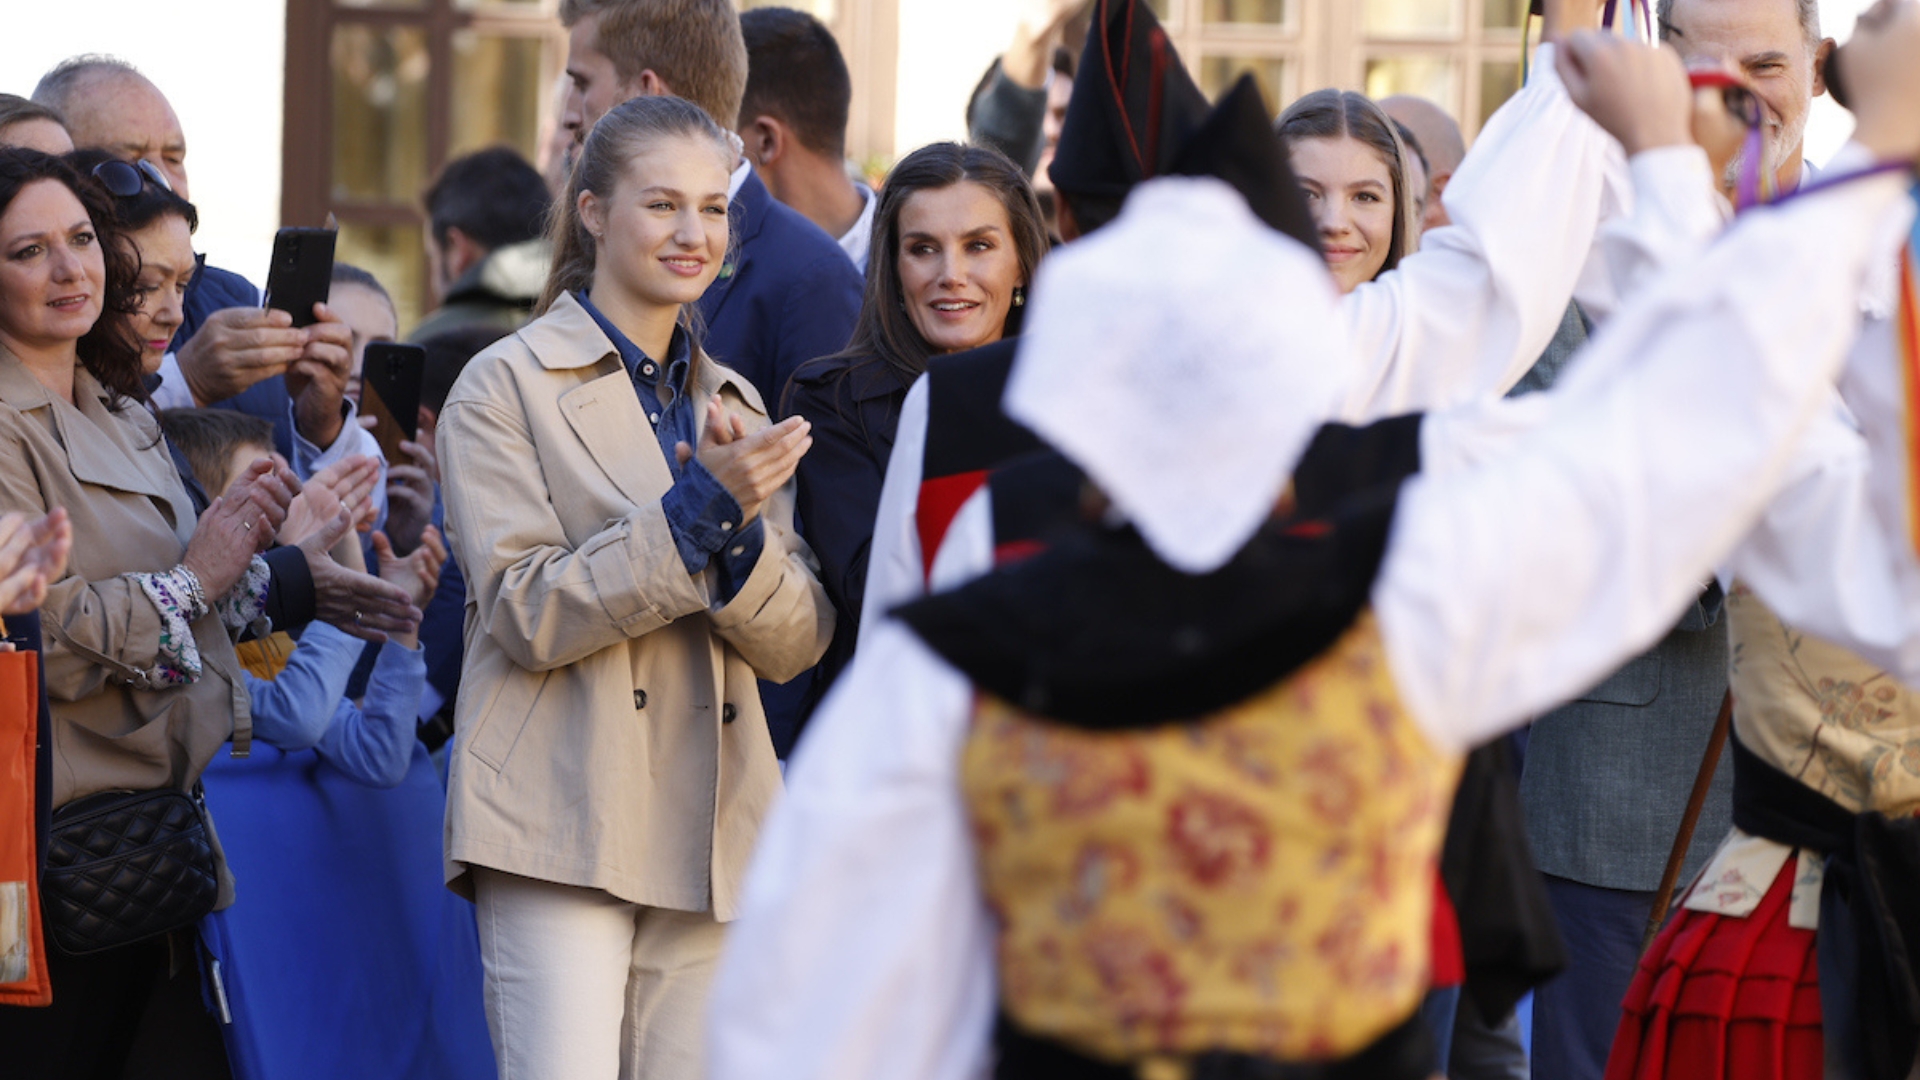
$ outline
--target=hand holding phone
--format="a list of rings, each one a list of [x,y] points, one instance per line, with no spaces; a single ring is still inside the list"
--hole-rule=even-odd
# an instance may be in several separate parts
[[[418,415],[426,352],[423,346],[393,342],[372,342],[367,345],[362,370],[361,414],[374,420],[372,431],[389,463],[402,463],[409,459],[400,445],[403,441],[413,441],[417,435]]]
[[[266,291],[265,306],[287,312],[292,318],[292,327],[303,328],[315,322],[314,305],[328,301],[337,234],[334,230],[309,228],[282,228],[276,233]]]

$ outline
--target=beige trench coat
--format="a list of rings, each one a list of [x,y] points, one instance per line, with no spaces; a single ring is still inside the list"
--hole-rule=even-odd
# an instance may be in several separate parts
[[[72,517],[74,540],[66,577],[52,586],[42,609],[45,669],[53,723],[53,805],[107,790],[190,789],[206,764],[231,736],[245,741],[251,730],[248,696],[231,640],[218,615],[210,612],[192,624],[204,668],[198,682],[178,688],[144,689],[144,674],[158,663],[159,613],[130,573],[165,572],[178,565],[195,526],[194,510],[151,415],[135,402],[116,414],[106,406],[107,392],[83,369],[75,372],[74,405],[55,397],[5,349],[0,347],[0,510],[38,513],[64,506]]]
[[[781,780],[756,687],[756,676],[784,682],[819,660],[835,624],[812,553],[792,530],[792,484],[766,503],[764,552],[734,600],[717,607],[713,571],[690,577],[680,559],[660,503],[673,477],[615,347],[576,300],[564,295],[546,315],[480,354],[467,366],[444,406],[437,429],[451,544],[468,582],[462,692],[459,696],[446,823],[446,875],[453,889],[471,898],[470,864],[610,893],[632,903],[733,917],[745,864]],[[700,410],[715,393],[755,431],[768,425],[765,407],[749,383],[707,360],[692,402]]]

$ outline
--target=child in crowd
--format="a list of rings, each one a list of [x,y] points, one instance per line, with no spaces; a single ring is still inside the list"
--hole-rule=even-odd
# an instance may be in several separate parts
[[[317,621],[295,642],[282,633],[241,645],[257,740],[246,760],[220,755],[205,774],[206,798],[221,824],[220,839],[246,901],[201,920],[200,933],[235,1080],[304,1076],[407,1076],[423,1080],[467,1080],[495,1074],[482,1005],[482,973],[472,909],[442,883],[440,851],[444,788],[415,732],[427,674],[426,652],[413,634],[397,635],[376,648]],[[271,451],[267,423],[229,410],[169,410],[160,414],[163,429],[209,492],[218,492],[252,460]],[[293,504],[281,535],[289,540],[348,509],[359,524],[370,525],[378,470],[364,457],[316,474]],[[372,549],[383,578],[405,587],[424,611],[447,556],[439,531],[429,524],[412,554],[397,558],[384,532],[373,532]],[[374,655],[364,694],[356,704],[345,689],[363,651]],[[355,569],[363,565],[361,536],[350,531],[332,556]]]
[[[377,787],[394,787],[405,775],[411,759],[417,712],[427,672],[416,633],[396,634],[380,648],[361,705],[345,697],[346,686],[365,644],[325,623],[314,622],[304,632],[296,649],[285,633],[276,633],[246,648],[247,678],[255,736],[286,751],[316,748],[321,758],[358,782]],[[255,459],[272,454],[272,430],[266,421],[230,409],[165,410],[160,416],[162,427],[208,492],[221,491]],[[408,590],[416,605],[424,609],[432,597],[447,552],[437,529],[428,525],[419,546],[405,558],[395,556],[384,534],[372,534],[381,577]],[[362,551],[352,534],[335,549],[334,557],[350,568],[364,572]]]

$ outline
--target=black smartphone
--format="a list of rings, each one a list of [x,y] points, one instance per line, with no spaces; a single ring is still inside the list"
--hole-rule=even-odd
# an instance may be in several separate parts
[[[315,322],[314,305],[328,300],[337,232],[328,229],[288,227],[276,232],[267,284],[265,306],[289,312],[294,327],[305,327]]]
[[[375,340],[367,345],[362,369],[360,411],[375,420],[372,431],[389,463],[401,464],[409,461],[400,447],[401,441],[413,441],[417,437],[418,415],[426,357],[425,348],[419,345]]]

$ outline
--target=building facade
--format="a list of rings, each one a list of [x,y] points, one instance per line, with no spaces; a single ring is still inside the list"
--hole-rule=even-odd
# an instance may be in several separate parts
[[[281,214],[285,224],[339,224],[338,257],[374,272],[393,291],[403,331],[418,321],[428,302],[421,194],[447,159],[492,145],[509,144],[540,165],[552,152],[567,45],[556,15],[557,0],[287,0]],[[1469,136],[1519,84],[1525,0],[1150,0],[1203,89],[1212,96],[1251,70],[1275,112],[1301,93],[1326,86],[1429,97],[1458,117]],[[1018,11],[1010,0],[972,0],[969,19],[956,26],[953,5],[927,0],[787,0],[831,26],[846,52],[855,87],[847,148],[857,163],[883,165],[925,140],[963,135],[961,112],[977,78],[1009,37]]]

